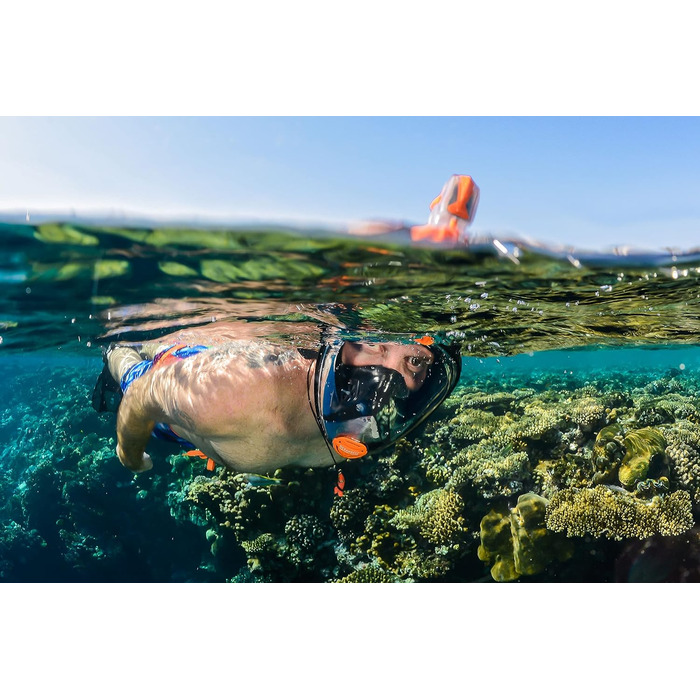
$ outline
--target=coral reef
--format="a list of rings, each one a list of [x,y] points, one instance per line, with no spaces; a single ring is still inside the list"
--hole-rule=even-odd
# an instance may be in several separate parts
[[[529,467],[529,457],[525,451],[515,451],[511,446],[500,441],[486,441],[470,446],[456,454],[451,461],[455,468],[446,485],[448,489],[460,492],[467,487],[478,491],[483,499],[491,499],[497,496],[510,496],[522,491],[530,476]]]
[[[672,463],[671,471],[674,478],[682,487],[690,493],[695,504],[700,503],[700,426],[687,420],[679,420],[674,425],[661,427],[662,432],[668,443],[666,452]]]
[[[336,530],[341,541],[348,543],[354,540],[362,534],[364,527],[365,520],[373,509],[368,496],[368,489],[346,489],[343,497],[334,500],[330,510],[330,519],[333,526]]]
[[[213,580],[208,570],[200,567],[208,550],[196,527],[191,522],[177,522],[171,517],[168,501],[175,475],[167,470],[132,477],[116,460],[113,416],[97,416],[88,401],[96,372],[85,375],[83,362],[77,369],[54,367],[48,372],[34,366],[14,368],[5,387],[19,401],[0,410],[1,461],[0,515],[5,523],[0,534],[0,576],[9,581],[180,581],[185,570],[187,580]]]
[[[625,435],[623,444],[625,451],[619,471],[619,479],[621,484],[626,487],[633,487],[640,481],[645,479],[651,470],[664,462],[666,443],[662,433],[653,428],[647,427],[632,431]]]
[[[398,581],[395,577],[381,568],[375,565],[369,565],[358,569],[347,575],[339,579],[335,579],[334,582],[343,583],[388,583]]]
[[[292,562],[300,566],[304,565],[308,567],[313,565],[325,545],[328,534],[326,525],[317,517],[313,515],[293,515],[285,524],[284,530],[289,551],[289,557]]]
[[[620,427],[616,424],[612,424],[601,429],[596,438],[592,451],[592,462],[595,469],[592,480],[594,484],[607,483],[612,483],[616,478],[625,453],[625,449],[620,436]]]
[[[583,432],[589,432],[599,427],[605,420],[606,414],[605,407],[598,398],[588,397],[584,397],[573,401],[569,410],[570,420],[580,428]]]
[[[7,386],[14,400],[0,410],[0,579],[4,581],[313,581],[384,582],[495,580],[613,580],[618,556],[628,578],[640,575],[629,561],[645,560],[645,576],[653,576],[645,551],[633,545],[648,538],[660,552],[667,537],[681,553],[689,529],[700,506],[700,374],[629,370],[566,372],[544,369],[518,375],[497,368],[466,374],[464,382],[422,428],[384,452],[342,466],[347,482],[343,497],[333,497],[334,470],[284,469],[270,483],[220,469],[208,474],[200,461],[175,452],[169,444],[153,443],[148,447],[158,467],[135,477],[124,470],[114,455],[114,416],[94,414],[87,401],[98,365],[86,376],[84,367],[54,369],[48,377],[35,369],[12,372]],[[675,558],[667,576],[694,578]],[[166,274],[190,277],[188,272],[172,266]]]
[[[553,495],[547,507],[546,526],[555,532],[564,532],[570,537],[581,537],[588,535],[618,540],[629,538],[643,539],[655,535],[679,535],[694,526],[690,496],[687,492],[679,491],[664,495],[655,495],[649,500],[637,498],[621,489],[600,485],[593,488],[577,490],[573,489],[562,490]]]
[[[547,500],[533,493],[520,495],[514,508],[510,508],[506,505],[497,506],[483,517],[480,524],[480,545],[477,552],[479,559],[491,566],[490,572],[495,581],[513,581],[524,575],[534,575],[540,573],[553,561],[563,561],[572,555],[573,547],[561,536],[549,531],[545,526],[545,516]]]
[[[453,492],[437,489],[419,496],[415,504],[396,513],[391,522],[398,530],[415,531],[428,542],[434,545],[453,545],[457,543],[459,535],[464,532],[464,520],[461,516],[464,506],[462,498]]]

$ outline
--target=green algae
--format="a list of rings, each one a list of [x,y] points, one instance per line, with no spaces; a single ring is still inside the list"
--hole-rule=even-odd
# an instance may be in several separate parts
[[[36,239],[44,243],[55,244],[64,244],[84,246],[96,246],[100,243],[97,236],[84,233],[69,225],[52,224],[50,223],[37,227],[34,233]]]

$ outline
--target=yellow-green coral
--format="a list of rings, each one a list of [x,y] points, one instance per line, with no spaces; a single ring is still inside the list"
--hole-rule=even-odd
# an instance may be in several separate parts
[[[535,401],[526,405],[522,416],[516,416],[512,414],[507,414],[508,422],[504,424],[505,429],[504,442],[510,442],[526,439],[530,440],[543,438],[550,431],[558,426],[560,419],[556,407],[539,401]]]
[[[247,556],[247,565],[250,572],[260,572],[264,570],[271,559],[274,559],[278,553],[278,548],[276,540],[273,534],[269,533],[264,533],[252,540],[245,540],[240,543]]]
[[[363,532],[365,518],[372,512],[366,489],[347,489],[343,497],[334,499],[330,509],[330,519],[341,540],[347,542],[355,539]]]
[[[312,563],[315,556],[323,543],[326,532],[323,524],[318,517],[311,515],[293,515],[285,524],[285,532],[287,547],[287,551],[290,561],[296,564],[307,564]]]
[[[272,510],[269,487],[253,487],[245,483],[245,475],[223,471],[220,476],[210,478],[201,476],[197,477],[188,485],[186,501],[196,506],[221,526],[232,530],[238,541],[253,539],[265,529]]]
[[[270,533],[264,533],[252,540],[245,540],[240,543],[246,554],[251,555],[259,554],[267,550],[271,547],[275,546],[275,537]]]
[[[584,431],[590,431],[606,419],[605,407],[598,399],[590,397],[584,397],[573,401],[569,408],[569,414],[571,421],[581,428]]]
[[[393,568],[393,561],[400,544],[397,538],[397,531],[389,524],[395,512],[389,505],[383,504],[374,507],[373,512],[365,519],[365,530],[351,547],[351,550],[362,550],[375,557],[381,566],[389,569]]]
[[[645,479],[653,463],[663,460],[666,442],[661,432],[653,428],[645,427],[628,433],[624,439],[625,453],[619,471],[619,479],[621,484],[628,487],[632,487],[639,481]]]
[[[555,559],[562,560],[571,555],[571,548],[562,538],[547,530],[544,524],[547,500],[533,493],[528,493],[520,496],[515,507],[511,509],[504,505],[498,506],[481,519],[480,532],[481,543],[477,553],[479,559],[491,564],[491,575],[495,581],[509,581],[517,579],[522,575],[534,575],[544,570],[549,563]]]
[[[476,408],[485,409],[496,414],[501,414],[511,409],[517,400],[515,394],[508,392],[493,392],[495,393],[478,392],[464,389],[455,396],[455,400],[459,402],[463,409]]]
[[[463,410],[450,422],[453,427],[452,434],[453,439],[464,440],[470,442],[476,442],[492,435],[501,428],[503,418],[482,410],[469,408]]]
[[[656,425],[673,422],[674,420],[689,420],[695,423],[700,422],[700,410],[697,399],[676,393],[667,393],[662,397],[644,397],[639,400],[636,409],[637,421],[643,425]]]
[[[593,476],[593,484],[612,482],[616,476],[625,451],[619,434],[620,430],[618,424],[612,424],[601,429],[596,438],[593,448],[592,462],[595,469]]]
[[[403,548],[397,553],[395,562],[396,570],[400,573],[404,580],[435,580],[444,577],[452,567],[452,562],[449,556],[450,552],[447,547],[441,547],[431,551]]]
[[[443,577],[449,572],[467,544],[465,537],[467,532],[462,514],[464,503],[459,494],[439,489],[420,495],[415,504],[403,509],[393,509],[386,505],[376,506],[372,514],[365,520],[365,531],[349,549],[355,552],[364,552],[372,557],[376,565],[394,575],[401,580],[435,580]]]
[[[399,530],[414,529],[418,531],[420,535],[433,545],[446,545],[455,543],[459,535],[465,532],[464,519],[461,514],[465,504],[457,493],[439,489],[420,495],[414,505],[399,511],[395,514],[391,521]]]
[[[459,491],[467,485],[477,488],[482,498],[490,498],[498,495],[505,496],[514,495],[523,489],[523,481],[529,478],[529,458],[525,451],[515,451],[508,445],[504,446],[495,441],[482,441],[459,452],[451,461],[456,467],[447,484],[449,490]]]
[[[672,473],[675,478],[685,490],[689,491],[695,503],[700,503],[700,427],[687,420],[679,420],[672,426],[661,429],[668,442],[667,453],[672,462]]]
[[[594,488],[580,489],[565,489],[554,494],[547,506],[546,527],[556,532],[565,532],[568,537],[591,535],[595,537],[619,540],[630,538],[643,539],[656,534],[667,535],[678,535],[690,529],[694,524],[690,496],[686,491],[678,491],[665,495],[657,495],[649,500],[639,499],[621,489],[599,485]]]
[[[505,504],[493,509],[482,518],[480,525],[480,534],[481,542],[477,554],[480,560],[491,564],[491,575],[495,581],[509,581],[517,579],[519,575],[515,567],[513,548],[513,536],[511,531],[510,510]]]
[[[396,581],[396,578],[381,568],[375,565],[368,565],[368,566],[355,570],[348,575],[335,581],[338,583],[387,583]]]

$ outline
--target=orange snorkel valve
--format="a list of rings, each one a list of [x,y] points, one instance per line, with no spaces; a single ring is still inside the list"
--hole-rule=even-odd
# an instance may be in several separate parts
[[[411,227],[411,241],[418,242],[447,244],[468,243],[467,227],[473,222],[478,204],[480,191],[473,179],[469,176],[463,175],[453,175],[445,184],[439,196],[434,199],[430,206],[431,211],[426,225]]]

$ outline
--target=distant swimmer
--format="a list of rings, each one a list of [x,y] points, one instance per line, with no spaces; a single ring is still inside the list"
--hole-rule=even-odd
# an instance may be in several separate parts
[[[242,339],[234,324],[215,324],[197,329],[188,329],[140,344],[112,344],[104,354],[105,366],[92,395],[96,411],[117,410],[117,455],[122,464],[134,472],[144,472],[154,466],[145,449],[151,436],[178,443],[184,450],[195,451],[210,463],[253,474],[265,474],[283,466],[328,467],[340,460],[357,458],[391,445],[420,424],[449,396],[460,378],[461,360],[458,349],[426,335],[407,342],[368,342],[332,340],[308,350],[257,339]]]
[[[431,203],[429,216],[426,225],[409,225],[401,222],[375,221],[356,222],[349,227],[348,233],[365,238],[374,238],[412,245],[423,245],[445,247],[462,247],[470,245],[471,240],[468,229],[475,217],[480,197],[480,190],[471,176],[465,175],[452,175],[447,181],[439,194]]]

